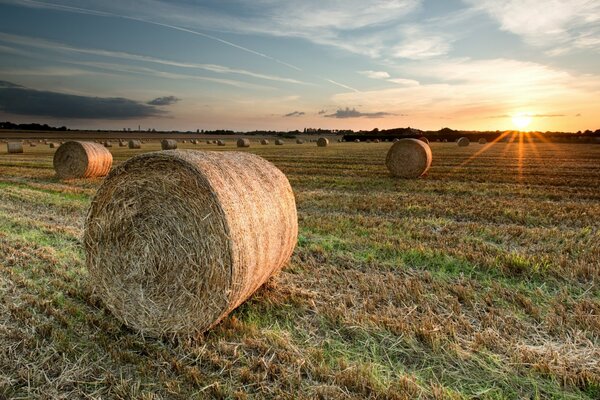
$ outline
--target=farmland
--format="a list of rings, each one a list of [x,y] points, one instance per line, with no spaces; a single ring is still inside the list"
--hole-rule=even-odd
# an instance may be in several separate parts
[[[295,192],[299,219],[299,241],[290,264],[215,328],[196,340],[144,339],[114,318],[89,288],[81,241],[87,208],[102,179],[59,181],[52,167],[53,150],[44,145],[25,147],[25,154],[0,154],[0,398],[120,398],[125,399],[250,398],[328,399],[401,398],[539,398],[594,399],[600,396],[600,145],[536,143],[504,143],[459,147],[452,143],[432,143],[433,163],[426,177],[415,180],[392,179],[384,165],[388,143],[334,143],[322,149],[311,143],[297,145],[288,140],[284,146],[260,146],[255,140],[247,150],[267,158],[286,174]],[[112,147],[115,164],[141,152],[161,149],[155,141],[138,150]],[[179,148],[211,150],[238,150],[231,139],[227,146],[180,144]]]

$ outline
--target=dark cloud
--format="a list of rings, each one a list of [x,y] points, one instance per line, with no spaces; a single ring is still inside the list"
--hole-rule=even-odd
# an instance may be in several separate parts
[[[59,118],[88,119],[121,119],[140,118],[164,115],[164,112],[151,105],[124,98],[106,98],[74,95],[48,91],[42,91],[31,89],[8,82],[0,81],[0,110],[11,114],[37,116],[43,116]]]
[[[358,118],[362,117],[371,118],[379,118],[393,114],[385,112],[379,112],[365,113],[358,111],[354,108],[350,109],[347,107],[344,109],[338,109],[334,114],[325,115],[325,117],[345,119],[343,118]]]
[[[170,105],[175,103],[179,101],[180,99],[174,96],[164,96],[166,97],[162,97],[156,98],[148,102],[147,103],[147,104],[157,106],[161,106]]]
[[[326,114],[327,111],[323,109],[324,110],[320,110],[318,113],[318,115],[321,115]]]
[[[284,115],[286,117],[295,117],[305,115],[305,112],[295,111],[292,112]]]

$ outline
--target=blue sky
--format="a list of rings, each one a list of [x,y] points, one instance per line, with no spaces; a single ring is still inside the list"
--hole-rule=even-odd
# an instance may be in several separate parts
[[[436,130],[445,126],[463,129],[512,129],[514,115],[531,115],[530,130],[569,130],[600,129],[600,2],[587,0],[507,1],[480,0],[294,1],[158,1],[0,1],[0,120],[49,123],[78,128],[145,128],[189,130],[202,129],[299,129],[310,127],[365,129],[407,126]]]

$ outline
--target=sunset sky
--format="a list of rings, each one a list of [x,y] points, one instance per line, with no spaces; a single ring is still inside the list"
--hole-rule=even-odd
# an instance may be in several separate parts
[[[402,127],[492,130],[516,129],[513,117],[523,113],[532,116],[527,130],[571,130],[600,129],[600,0],[461,0],[391,0],[287,1],[175,0],[103,1],[61,0],[53,1],[0,1],[0,120],[47,123],[75,128],[121,129],[125,127],[186,130],[207,129],[302,129],[306,127],[362,129]]]

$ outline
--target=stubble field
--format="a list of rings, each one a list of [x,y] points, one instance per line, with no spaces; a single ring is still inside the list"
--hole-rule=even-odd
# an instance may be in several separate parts
[[[426,178],[402,181],[390,177],[383,162],[390,143],[337,143],[318,149],[313,142],[280,146],[252,144],[249,150],[271,161],[287,175],[296,195],[300,228],[298,245],[288,266],[213,330],[197,340],[181,342],[144,338],[117,321],[89,289],[82,245],[83,223],[89,203],[102,180],[58,181],[51,164],[54,150],[42,145],[25,148],[25,154],[7,155],[4,144],[0,158],[0,398],[106,398],[131,399],[246,398],[330,399],[401,398],[539,398],[600,399],[600,146],[517,142],[460,148],[452,143],[431,143],[434,162]],[[112,147],[115,164],[143,151],[160,150],[158,142],[134,150]],[[237,150],[231,140],[227,146],[180,144],[180,149]]]

